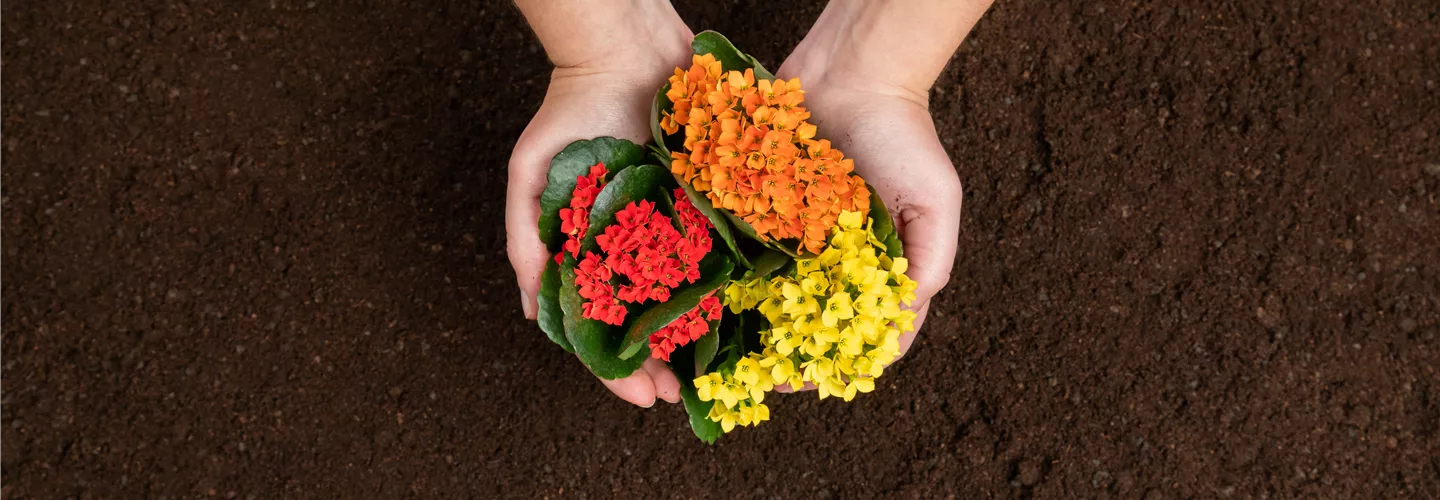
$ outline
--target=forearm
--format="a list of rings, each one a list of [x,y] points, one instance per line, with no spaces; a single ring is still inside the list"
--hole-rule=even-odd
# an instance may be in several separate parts
[[[884,86],[889,89],[873,89],[917,94],[909,97],[923,97],[942,71],[954,52],[993,0],[832,0],[795,52],[803,58],[797,63],[808,70],[810,78],[843,78],[856,80],[845,85]]]
[[[538,37],[551,61],[559,68],[599,67],[606,64],[675,65],[674,59],[688,55],[691,33],[667,0],[516,0],[517,5]]]

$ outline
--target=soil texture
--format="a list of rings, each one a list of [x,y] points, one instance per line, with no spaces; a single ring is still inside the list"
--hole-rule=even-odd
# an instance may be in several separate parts
[[[1440,497],[1440,4],[1428,1],[1000,1],[980,23],[932,91],[932,113],[968,194],[955,271],[911,354],[887,372],[876,392],[847,405],[806,394],[772,397],[774,421],[705,446],[691,435],[680,406],[635,409],[615,398],[521,315],[502,224],[506,156],[544,95],[550,63],[510,2],[174,2],[68,0],[3,4],[3,199],[3,494],[9,498],[392,498],[396,497],[1091,498]],[[751,1],[676,3],[691,28],[719,30],[773,69],[806,33],[821,5]]]

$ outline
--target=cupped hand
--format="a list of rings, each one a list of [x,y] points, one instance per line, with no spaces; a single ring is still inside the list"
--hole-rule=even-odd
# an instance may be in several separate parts
[[[601,58],[596,65],[583,64],[555,69],[542,105],[518,140],[509,161],[506,206],[507,252],[517,277],[523,312],[527,319],[535,320],[542,270],[550,254],[538,235],[539,198],[547,183],[546,178],[551,158],[568,144],[577,140],[609,136],[644,144],[650,137],[649,119],[651,104],[660,85],[675,67],[688,61],[690,36],[686,29],[684,40],[674,50],[660,51],[653,47],[647,50],[629,52],[629,62],[612,57]],[[633,374],[626,378],[601,381],[607,388],[626,401],[642,407],[651,407],[657,398],[673,403],[680,401],[679,380],[660,360],[649,359]]]
[[[915,331],[904,334],[900,341],[901,356],[909,350],[926,317],[931,299],[948,283],[956,252],[962,204],[963,190],[954,166],[939,139],[928,109],[928,88],[918,89],[883,82],[865,75],[849,74],[834,66],[820,67],[810,62],[824,58],[804,57],[803,46],[779,68],[778,76],[785,78],[799,77],[805,92],[804,105],[811,114],[809,121],[818,127],[817,137],[829,139],[854,162],[856,171],[880,194],[896,223],[909,264],[908,275],[917,282],[916,300],[908,307],[916,312]]]

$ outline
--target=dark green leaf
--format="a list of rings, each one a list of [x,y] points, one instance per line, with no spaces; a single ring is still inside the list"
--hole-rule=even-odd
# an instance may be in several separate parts
[[[766,242],[760,238],[753,227],[742,219],[722,209],[712,209],[723,215],[728,222],[739,230],[743,235],[748,237],[753,240],[764,243]]]
[[[744,311],[737,315],[728,315],[724,317],[725,323],[722,327],[725,332],[718,354],[726,355],[717,362],[712,359],[713,371],[732,371],[740,359],[750,352],[746,349],[747,327],[752,328],[758,327],[758,323],[753,321],[759,312],[752,309]]]
[[[883,242],[895,231],[894,222],[882,199],[875,190],[873,186],[867,186],[870,190],[870,195],[869,199],[870,207],[870,212],[868,216],[873,222],[872,230],[877,240]]]
[[[693,431],[698,438],[708,444],[714,444],[724,433],[720,423],[714,421],[709,418],[709,412],[715,403],[701,401],[692,380],[682,380],[681,387],[681,396]]]
[[[725,243],[731,254],[739,264],[747,268],[752,267],[739,248],[727,220],[739,220],[732,217],[728,219],[720,214],[725,213],[715,208],[707,197],[699,193],[683,179],[676,177],[676,181],[685,192],[692,205],[709,219],[712,225]]]
[[[564,315],[559,302],[560,278],[559,265],[552,259],[547,259],[542,278],[542,285],[538,299],[539,310],[537,316],[539,327],[546,333],[549,338],[568,352],[574,353],[574,348],[565,336]]]
[[[753,227],[742,219],[725,210],[717,209],[730,223],[738,229],[740,233],[749,238],[762,244],[767,247],[784,253],[793,257],[800,258],[801,254],[782,241],[772,241],[767,238],[760,238]]]
[[[650,159],[653,160],[655,164],[663,166],[669,165],[671,161],[668,151],[663,147],[657,146],[653,144],[648,145]]]
[[[903,246],[901,242],[892,217],[882,199],[875,190],[873,186],[870,186],[870,212],[869,216],[873,223],[872,229],[876,239],[886,246],[886,254],[892,258],[903,256]]]
[[[622,358],[628,358],[647,345],[649,335],[672,322],[679,317],[697,306],[702,299],[716,290],[727,282],[734,265],[731,261],[717,253],[711,252],[699,263],[701,276],[696,282],[675,289],[668,300],[650,307],[632,321],[619,354]]]
[[[743,54],[724,36],[717,32],[708,30],[696,35],[692,42],[692,49],[695,54],[711,54],[720,62],[724,70],[735,70],[740,71],[753,67],[753,63]]]
[[[721,64],[723,69],[727,71],[742,71],[753,68],[756,79],[775,80],[775,76],[763,67],[756,58],[742,52],[731,43],[727,38],[715,31],[706,31],[696,35],[692,44],[692,49],[695,54],[712,54]]]
[[[595,237],[603,233],[606,228],[615,222],[616,214],[630,203],[645,199],[653,199],[661,186],[671,178],[668,170],[652,165],[639,165],[619,172],[598,194],[590,214],[590,226],[581,244],[582,252],[594,251],[596,246]]]
[[[898,232],[892,232],[882,243],[886,245],[886,255],[892,258],[901,257],[903,256],[903,245]]]
[[[560,209],[568,207],[579,176],[587,174],[590,167],[598,163],[604,163],[608,171],[612,173],[643,162],[645,158],[644,149],[630,141],[608,137],[601,137],[596,139],[575,141],[568,145],[552,159],[547,175],[547,185],[541,196],[541,211],[538,222],[540,238],[551,252],[558,252],[566,237],[561,231]]]
[[[649,357],[648,346],[641,346],[640,354],[629,359],[620,359],[617,355],[623,338],[619,329],[602,322],[584,318],[582,306],[584,302],[578,293],[575,283],[574,259],[567,259],[565,264],[561,265],[560,274],[562,284],[559,296],[564,318],[565,333],[577,356],[596,376],[606,379],[616,379],[628,376],[641,366],[645,359]]]
[[[714,358],[718,349],[720,336],[718,330],[722,320],[710,321],[710,331],[695,342],[694,367],[696,373],[708,373],[708,366]],[[687,383],[687,381],[682,381],[682,384]]]
[[[720,424],[709,419],[708,416],[714,402],[705,402],[700,400],[693,381],[702,372],[693,370],[697,364],[696,353],[697,345],[688,345],[678,349],[672,354],[671,363],[672,368],[680,382],[681,395],[692,429],[697,437],[708,444],[712,444],[724,434]],[[715,336],[713,332],[706,336]]]
[[[754,262],[753,276],[765,277],[769,275],[786,264],[794,261],[793,257],[785,253],[768,248],[751,262]]]
[[[769,71],[754,57],[748,54],[742,54],[752,66],[754,70],[754,75],[757,80],[776,80],[775,75]]]
[[[664,161],[660,165],[665,165],[669,164],[670,158],[670,151],[666,144],[666,136],[665,131],[661,128],[660,123],[663,111],[668,111],[672,109],[673,104],[666,95],[671,86],[667,83],[660,88],[652,105],[651,110],[651,128],[653,139],[655,143],[652,147],[658,148],[664,157]]]
[[[681,235],[685,235],[685,229],[683,224],[679,217],[675,207],[675,203],[672,196],[668,190],[660,189],[656,195],[660,212],[670,218],[672,225]]]

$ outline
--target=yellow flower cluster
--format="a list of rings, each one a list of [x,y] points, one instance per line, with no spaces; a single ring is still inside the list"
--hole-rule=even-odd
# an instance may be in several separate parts
[[[727,373],[715,372],[699,377],[694,381],[699,398],[703,401],[715,401],[708,417],[713,421],[720,423],[724,432],[730,432],[736,425],[753,426],[769,419],[769,408],[763,404],[764,394],[774,388],[769,372],[761,366],[762,359],[756,353],[752,353],[737,361],[733,370]]]
[[[797,390],[809,382],[815,385],[821,399],[834,396],[850,401],[858,394],[874,390],[874,380],[899,354],[899,336],[914,329],[915,313],[901,307],[914,301],[916,284],[904,274],[909,262],[903,257],[891,259],[862,213],[846,211],[837,218],[838,225],[832,229],[828,248],[814,258],[798,260],[792,273],[766,280],[755,278],[732,282],[725,291],[725,303],[734,312],[755,308],[768,319],[770,328],[761,332],[761,353],[750,353],[736,363],[732,374],[724,370],[695,379],[702,400],[716,402],[710,416],[728,431],[736,425],[754,425],[768,418],[768,409],[762,404],[764,392],[783,384]]]

